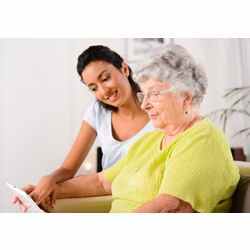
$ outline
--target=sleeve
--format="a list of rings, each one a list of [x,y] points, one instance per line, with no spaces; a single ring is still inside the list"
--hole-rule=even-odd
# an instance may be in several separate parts
[[[177,148],[169,160],[166,161],[166,166],[159,192],[160,194],[165,193],[176,197],[191,204],[194,210],[198,212],[212,212],[216,205],[221,201],[224,196],[231,179],[226,170],[228,170],[224,164],[228,164],[227,156],[223,150],[212,138],[204,138],[200,137],[185,143]]]
[[[85,112],[83,116],[83,120],[85,121],[92,127],[97,131],[97,121],[98,117],[99,103],[95,100],[96,101],[92,102]]]
[[[125,156],[118,161],[112,166],[108,168],[103,171],[103,176],[104,174],[105,179],[112,183],[114,179],[118,176],[121,171],[126,164],[128,158],[126,154]]]

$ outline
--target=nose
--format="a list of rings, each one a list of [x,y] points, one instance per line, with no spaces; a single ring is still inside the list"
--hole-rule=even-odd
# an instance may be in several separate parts
[[[109,88],[103,85],[101,85],[100,87],[99,85],[98,91],[99,95],[100,95],[105,98],[107,98],[109,96],[109,92],[110,92]]]
[[[144,98],[141,104],[141,108],[145,111],[149,111],[147,110],[151,109],[152,105],[148,102],[148,100],[147,96],[144,96]]]

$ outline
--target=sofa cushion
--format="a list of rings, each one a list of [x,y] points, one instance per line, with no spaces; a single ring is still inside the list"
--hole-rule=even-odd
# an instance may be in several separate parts
[[[109,212],[109,211],[111,207],[112,200],[112,196],[108,195],[104,196],[90,197],[78,198],[58,199],[56,202],[55,207],[49,212],[60,213],[100,213]]]
[[[242,172],[249,172],[249,168],[247,171],[240,171],[241,173],[241,177],[239,183],[235,192],[232,199],[232,203],[231,212],[237,213],[246,212],[250,212],[250,174],[246,175]]]

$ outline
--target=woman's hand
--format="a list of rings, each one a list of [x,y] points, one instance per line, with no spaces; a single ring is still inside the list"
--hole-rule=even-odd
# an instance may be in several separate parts
[[[12,203],[18,205],[20,210],[23,212],[27,212],[29,208],[28,204],[27,204],[20,199],[19,196],[16,195],[12,197]],[[51,197],[47,197],[44,201],[39,204],[39,207],[46,212],[49,212],[53,206],[51,204]],[[33,185],[28,185],[25,187],[21,189],[28,194],[30,194],[35,188],[35,186]]]
[[[25,192],[34,200],[39,207],[46,211],[49,211],[54,206],[56,199],[56,187],[57,185],[53,180],[51,176],[46,176],[42,177],[38,184],[36,186],[32,185],[28,185],[21,189]],[[22,201],[19,197],[15,195],[12,199],[12,204],[17,204],[22,212],[27,212],[29,208],[27,204]]]
[[[56,198],[56,187],[57,185],[52,176],[43,176],[33,190],[29,194],[33,200],[38,204],[36,205],[41,205],[43,208],[46,204],[46,207],[50,207],[53,208]]]

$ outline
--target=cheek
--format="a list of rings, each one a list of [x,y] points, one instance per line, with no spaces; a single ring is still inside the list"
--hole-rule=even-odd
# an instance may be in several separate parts
[[[118,81],[117,79],[117,86],[123,94],[124,95],[130,95],[132,90],[129,82],[127,78],[122,77],[119,77]]]
[[[98,92],[92,92],[93,96],[97,99],[101,101],[105,101],[104,98],[104,93],[100,91],[96,91]]]
[[[121,81],[121,77],[118,75],[114,75],[110,78],[109,82],[109,86],[113,88],[119,88],[119,90],[122,86]]]
[[[167,115],[167,114],[172,112],[172,103],[171,103],[167,101],[165,102],[159,102],[154,104],[154,107],[160,115],[165,115],[163,116]]]
[[[101,95],[97,93],[93,93],[93,94],[97,100],[101,101],[105,101],[103,99],[103,95],[102,97]]]
[[[161,120],[166,120],[164,121],[170,120],[174,120],[178,117],[183,114],[183,109],[180,103],[176,102],[176,100],[169,100],[163,103],[159,103],[155,105],[155,108],[160,115]]]

